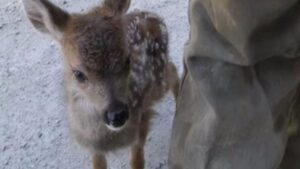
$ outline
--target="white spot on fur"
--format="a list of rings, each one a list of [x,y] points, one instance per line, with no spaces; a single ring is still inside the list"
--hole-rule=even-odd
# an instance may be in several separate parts
[[[141,64],[144,65],[145,65],[146,62],[148,58],[148,55],[146,54],[147,42],[148,41],[144,41],[139,47],[139,52],[141,52],[140,56],[138,57]]]
[[[158,50],[159,48],[159,44],[157,43],[155,43],[155,49]]]
[[[138,67],[139,71],[142,71],[143,70],[143,66],[141,65]]]
[[[144,66],[145,62],[146,64],[147,56],[145,52],[141,55],[140,59],[141,58],[140,60]]]
[[[139,45],[135,44],[133,47],[134,50],[137,51],[139,50]]]
[[[130,43],[134,43],[134,40],[131,38],[129,38]]]
[[[147,13],[145,16],[146,20],[148,18],[159,18],[158,15],[157,15],[153,13]]]
[[[160,28],[161,31],[163,35],[167,35],[167,29],[165,25],[163,24],[159,24]]]
[[[137,104],[139,102],[135,99],[133,102],[133,103],[134,108]]]
[[[140,19],[137,15],[135,18],[135,21],[138,25],[140,23]]]
[[[141,41],[141,35],[138,33],[136,34],[138,42],[140,39]]]
[[[159,77],[162,78],[163,78],[163,73],[159,73]]]

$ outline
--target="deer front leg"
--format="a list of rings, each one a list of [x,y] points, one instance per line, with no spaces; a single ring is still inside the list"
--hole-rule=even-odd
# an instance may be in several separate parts
[[[170,89],[171,89],[173,94],[175,98],[175,100],[176,100],[179,93],[180,83],[180,79],[178,75],[178,73],[176,67],[173,63],[170,62],[168,66],[166,78]]]
[[[131,168],[134,169],[144,169],[145,162],[144,157],[144,146],[147,138],[148,132],[150,126],[150,122],[152,115],[153,117],[154,112],[153,110],[149,110],[145,112],[144,112],[141,120],[140,127],[141,125],[138,135],[138,139],[136,143],[132,146],[131,151]]]
[[[102,155],[96,154],[94,154],[93,157],[93,169],[105,169],[107,168],[107,164],[105,156],[101,154]]]
[[[134,145],[131,149],[131,168],[134,169],[143,169],[144,167],[145,162],[144,157],[144,149],[143,145]]]

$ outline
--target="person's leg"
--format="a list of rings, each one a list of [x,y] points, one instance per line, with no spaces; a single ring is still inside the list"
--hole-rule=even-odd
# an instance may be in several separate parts
[[[290,113],[291,113],[289,121],[289,135],[290,135],[288,140],[284,157],[281,164],[280,169],[300,169],[300,127],[299,129],[300,121],[300,86],[298,87],[297,98],[292,109]]]
[[[266,0],[228,0],[224,1],[204,0],[190,0],[189,12],[191,29],[189,42],[185,48],[185,71],[177,102],[177,108],[174,121],[170,145],[169,164],[170,169],[270,169],[277,169],[282,161],[287,139],[287,120],[289,109],[293,105],[296,88],[300,81],[300,60],[299,56],[300,36],[300,4],[292,0],[281,1],[277,0],[272,1]]]

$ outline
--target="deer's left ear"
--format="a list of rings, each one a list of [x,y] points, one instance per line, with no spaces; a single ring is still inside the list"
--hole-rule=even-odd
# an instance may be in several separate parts
[[[113,13],[120,14],[126,13],[129,8],[131,0],[105,0],[104,3],[104,5],[113,11],[115,12]]]

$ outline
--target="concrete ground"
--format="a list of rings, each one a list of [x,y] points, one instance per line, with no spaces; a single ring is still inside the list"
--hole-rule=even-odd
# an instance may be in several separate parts
[[[65,108],[63,86],[62,58],[58,47],[55,42],[37,33],[29,23],[25,16],[21,0],[0,0],[0,37],[1,41],[0,50],[0,169],[87,169],[91,168],[91,163],[90,158],[85,150],[79,148],[69,136]],[[187,0],[132,0],[132,4],[130,10],[137,8],[156,12],[164,18],[167,24],[170,35],[170,55],[173,62],[175,62],[180,72],[182,72],[182,63],[183,47],[188,37],[188,32],[189,28],[187,14]],[[173,99],[168,95],[156,108],[160,114],[155,119],[153,125],[146,147],[146,169],[167,169],[167,158],[171,126],[174,113],[175,105]],[[73,12],[77,12],[84,11],[90,7],[101,2],[97,0],[51,0],[63,8]],[[109,169],[128,169],[128,151],[123,150],[109,155]]]

